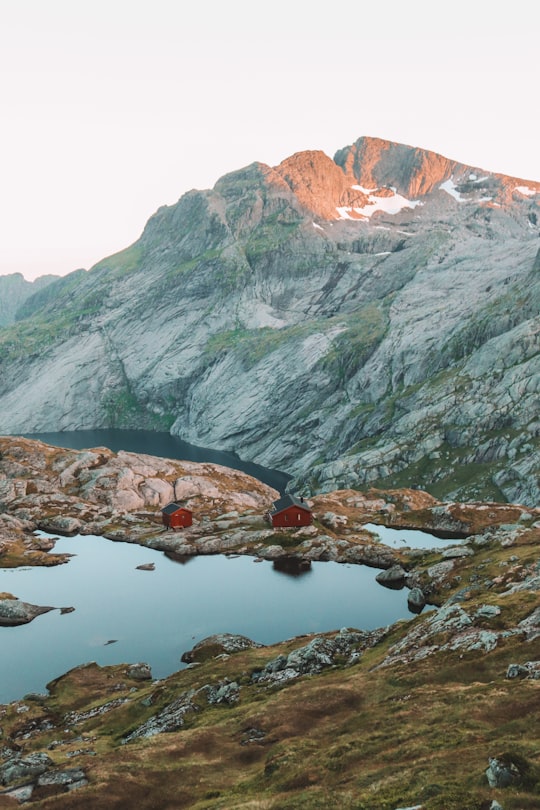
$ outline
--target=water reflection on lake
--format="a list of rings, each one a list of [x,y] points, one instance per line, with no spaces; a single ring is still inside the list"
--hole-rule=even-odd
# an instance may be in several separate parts
[[[239,633],[268,644],[304,633],[328,631],[347,626],[370,630],[411,616],[407,607],[407,591],[393,592],[375,582],[376,569],[330,562],[313,564],[305,570],[265,561],[255,564],[253,557],[216,555],[176,560],[155,550],[93,536],[80,536],[58,539],[54,552],[75,554],[67,564],[49,568],[0,569],[0,591],[6,591],[29,603],[75,608],[74,612],[62,614],[58,609],[37,617],[32,623],[17,627],[0,627],[0,703],[15,699],[31,691],[43,692],[47,682],[75,666],[92,660],[102,665],[143,661],[151,664],[153,677],[163,677],[183,667],[179,657],[204,637],[219,632]],[[136,570],[138,565],[155,563],[155,571]]]
[[[459,539],[451,539],[438,537],[431,533],[419,530],[396,528],[390,528],[375,524],[367,524],[362,527],[371,532],[376,533],[384,544],[395,548],[428,549],[441,549],[451,545],[457,545],[465,541],[463,538]]]

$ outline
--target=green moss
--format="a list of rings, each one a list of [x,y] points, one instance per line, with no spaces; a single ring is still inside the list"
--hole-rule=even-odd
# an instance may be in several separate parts
[[[0,330],[0,368],[14,361],[40,356],[57,343],[64,340],[76,331],[75,320],[72,315],[64,315],[54,319],[35,317],[30,321],[22,321],[4,328]]]
[[[174,266],[167,272],[166,277],[168,281],[180,276],[184,276],[193,272],[202,265],[213,262],[215,259],[219,258],[221,254],[221,250],[217,249],[211,249],[191,259]]]
[[[283,212],[277,212],[263,221],[259,226],[251,232],[250,236],[245,245],[245,251],[246,257],[250,263],[257,263],[262,255],[283,249],[287,243],[296,233],[301,223],[301,220],[295,220],[291,221],[284,217]]]
[[[323,359],[319,362],[319,366],[341,378],[351,376],[358,366],[362,364],[385,334],[386,320],[383,307],[369,306],[359,312],[344,316],[317,319],[281,328],[264,327],[251,330],[239,327],[215,334],[207,341],[204,351],[209,360],[216,359],[221,355],[233,352],[240,360],[245,369],[250,369],[266,356],[278,350],[283,351],[286,345],[291,352],[296,351],[299,343],[308,337],[317,333],[326,334],[342,327],[343,333],[332,339],[332,345]]]
[[[117,253],[105,258],[92,267],[91,272],[101,272],[106,271],[110,279],[120,277],[133,271],[139,269],[144,256],[144,250],[141,242],[136,242],[127,248]]]
[[[252,367],[264,357],[282,347],[285,343],[297,341],[308,335],[312,330],[316,330],[317,326],[313,324],[303,324],[279,329],[274,329],[270,327],[248,330],[240,327],[215,334],[207,342],[204,351],[209,359],[215,358],[232,351],[238,356],[244,367],[248,369]]]
[[[337,337],[333,339],[331,348],[319,364],[321,368],[330,372],[343,383],[350,379],[369,358],[381,341],[386,333],[389,324],[386,305],[376,303],[367,305],[348,315],[331,319],[335,326],[343,325],[343,330]]]
[[[111,427],[122,427],[128,424],[132,424],[133,417],[138,415],[142,409],[135,395],[128,388],[109,392],[103,399],[103,407],[107,415],[108,421]]]

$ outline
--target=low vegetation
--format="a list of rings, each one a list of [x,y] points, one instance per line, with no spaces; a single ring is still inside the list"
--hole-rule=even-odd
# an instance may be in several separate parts
[[[141,675],[140,665],[81,665],[48,685],[48,695],[29,695],[0,708],[0,774],[6,792],[28,783],[29,777],[2,778],[4,763],[40,754],[49,758],[46,774],[83,773],[85,783],[70,791],[61,783],[35,781],[28,807],[58,810],[136,807],[145,810],[262,808],[380,810],[420,807],[424,810],[488,810],[496,799],[505,810],[533,810],[540,799],[540,733],[535,720],[540,710],[540,679],[526,675],[526,662],[540,661],[538,626],[538,551],[540,540],[537,511],[509,504],[441,504],[424,491],[405,490],[334,491],[312,499],[318,518],[307,533],[278,530],[265,537],[264,545],[281,546],[286,557],[299,554],[306,536],[323,543],[375,544],[359,531],[366,521],[426,529],[447,526],[470,536],[471,553],[453,558],[451,570],[431,582],[430,606],[419,615],[367,635],[344,630],[287,640],[274,646],[224,652],[217,637],[195,658],[196,663],[158,682]],[[442,549],[398,552],[401,563],[422,582],[447,559]],[[289,670],[315,644],[324,645],[349,634],[349,649],[333,654],[316,670]],[[430,633],[434,604],[473,618],[474,645],[449,621]],[[229,511],[228,528],[216,525],[215,533],[242,533],[244,553],[257,554],[244,533],[261,530],[252,509],[243,516]],[[46,469],[73,469],[76,453],[39,444],[42,486]],[[4,440],[2,463],[21,480],[22,464],[31,450],[28,440]],[[491,788],[485,773],[492,758],[514,770],[510,785]],[[119,540],[152,521],[153,510],[132,514],[124,527],[117,512]],[[115,455],[101,448],[91,467],[110,478]],[[37,563],[23,542],[18,548],[20,564]],[[0,809],[17,806],[7,793],[0,792]],[[219,508],[209,502],[205,533],[212,530],[212,509]],[[286,675],[269,681],[259,676],[266,671]],[[497,640],[493,647],[483,647],[483,634]],[[519,677],[508,677],[512,664],[522,668]],[[73,476],[70,491],[76,492],[81,473]]]

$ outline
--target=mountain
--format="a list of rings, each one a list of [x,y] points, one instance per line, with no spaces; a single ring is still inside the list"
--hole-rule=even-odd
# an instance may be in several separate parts
[[[51,283],[59,277],[51,275],[43,276],[32,282],[26,280],[21,273],[14,273],[4,276],[0,276],[0,327],[12,324],[15,320],[16,314],[27,299],[38,291],[45,289]]]
[[[299,152],[273,168],[258,162],[221,178],[212,190],[187,192],[175,205],[162,207],[150,218],[138,242],[92,267],[57,280],[25,301],[14,324],[0,331],[0,432],[9,433],[120,427],[165,429],[197,445],[237,451],[240,457],[292,473],[296,487],[307,493],[362,486],[420,486],[439,498],[507,500],[535,505],[539,495],[539,336],[540,320],[539,183],[498,174],[450,160],[432,152],[364,136],[331,158],[319,151]]]

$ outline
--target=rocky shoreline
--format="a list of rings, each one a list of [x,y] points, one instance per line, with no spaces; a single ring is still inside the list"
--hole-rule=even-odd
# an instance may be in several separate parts
[[[268,647],[228,633],[203,640],[182,656],[188,667],[159,682],[143,662],[104,667],[86,663],[47,685],[48,695],[29,695],[0,709],[0,809],[22,801],[45,809],[53,799],[55,808],[149,806],[172,806],[188,790],[180,806],[241,807],[235,785],[248,784],[248,796],[268,795],[268,807],[297,807],[311,795],[309,807],[350,808],[348,783],[353,779],[370,810],[413,806],[428,810],[495,807],[511,810],[534,802],[538,741],[520,706],[532,717],[539,710],[540,645],[540,510],[513,504],[440,502],[420,490],[343,490],[312,497],[314,525],[295,530],[272,530],[262,516],[278,493],[247,476],[215,465],[186,463],[99,448],[83,451],[63,450],[16,437],[0,438],[0,562],[4,567],[63,564],[70,557],[54,554],[54,539],[38,534],[101,534],[113,541],[134,543],[177,556],[205,554],[244,554],[285,564],[304,566],[323,560],[374,566],[381,586],[409,588],[413,619],[368,632],[355,628],[296,638]],[[449,537],[434,549],[390,548],[363,528],[367,522],[398,528],[415,528]],[[194,526],[175,533],[161,526],[161,507],[173,497],[194,509]],[[0,594],[0,615],[8,623],[29,622],[46,610],[5,593]],[[176,769],[157,785],[139,759],[142,755],[161,774],[170,751]],[[383,765],[388,758],[401,765],[399,784]],[[463,693],[472,704],[469,712],[457,697]],[[154,798],[159,792],[158,805],[145,803],[144,794]],[[136,767],[134,783],[121,776]],[[412,765],[402,735],[416,755]],[[436,729],[447,724],[447,743]],[[226,763],[212,770],[210,762]]]
[[[440,603],[440,591],[455,574],[456,562],[492,532],[511,541],[522,533],[538,532],[540,510],[509,504],[477,504],[441,503],[423,491],[409,490],[359,492],[346,490],[314,496],[310,502],[316,518],[313,525],[296,529],[280,530],[271,528],[263,516],[279,493],[246,474],[213,464],[179,461],[120,451],[115,453],[105,448],[68,450],[17,437],[0,437],[0,559],[5,567],[23,565],[55,565],[67,562],[69,555],[54,555],[55,537],[42,535],[38,531],[66,536],[98,534],[112,541],[134,543],[178,557],[214,554],[244,554],[292,565],[308,565],[316,560],[365,565],[391,572],[378,580],[387,585],[393,571],[400,571],[400,583],[416,591],[417,605]],[[448,539],[441,542],[441,563],[422,569],[421,563],[427,553],[407,548],[392,549],[363,527],[369,522],[396,528],[423,530]],[[194,512],[193,525],[178,532],[166,530],[161,521],[161,508],[173,499],[181,501]],[[11,596],[0,600],[6,623],[18,616],[26,622],[48,609],[31,606]],[[469,538],[469,545],[452,546],[452,538]]]

